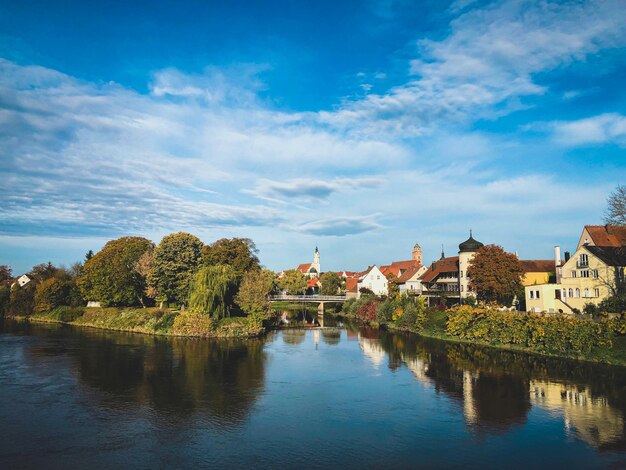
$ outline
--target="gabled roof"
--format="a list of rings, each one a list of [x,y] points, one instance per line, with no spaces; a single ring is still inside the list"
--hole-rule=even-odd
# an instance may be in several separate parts
[[[545,273],[555,272],[555,260],[519,260],[525,273],[536,272],[547,272]]]
[[[390,273],[399,278],[405,271],[413,267],[419,267],[419,263],[415,260],[409,260],[394,261],[389,265],[385,265],[380,267],[381,272],[386,276]]]
[[[315,278],[309,279],[307,281],[307,287],[315,287],[320,285],[321,284],[318,278],[314,277]]]
[[[585,229],[591,238],[593,245],[604,247],[617,247],[626,246],[626,226],[608,225],[598,226],[590,225],[586,225]]]
[[[300,271],[304,274],[307,274],[310,268],[312,263],[304,263],[306,264],[301,264],[295,269]]]
[[[347,278],[346,281],[346,291],[349,292],[357,292],[358,284],[358,278]]]
[[[609,266],[622,267],[626,267],[626,247],[613,247],[591,246],[585,246],[585,249],[601,260],[603,262]]]
[[[412,266],[402,273],[402,274],[398,279],[398,283],[404,283],[408,281],[419,271],[421,267],[419,267],[415,265],[416,266]]]
[[[426,272],[422,275],[420,279],[424,282],[431,282],[436,279],[439,275],[443,273],[454,272],[458,272],[458,266],[459,256],[449,257],[438,260],[431,265]]]

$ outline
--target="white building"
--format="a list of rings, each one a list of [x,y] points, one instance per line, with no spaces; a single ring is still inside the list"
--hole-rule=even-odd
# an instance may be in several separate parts
[[[359,279],[357,290],[358,292],[357,297],[361,297],[360,289],[365,288],[370,289],[376,296],[388,295],[388,284],[387,279],[383,273],[374,265],[369,267]]]

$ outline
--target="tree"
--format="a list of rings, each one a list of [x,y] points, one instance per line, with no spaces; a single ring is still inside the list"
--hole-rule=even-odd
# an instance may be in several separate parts
[[[307,287],[305,275],[301,271],[297,270],[288,270],[284,272],[284,273],[282,278],[279,283],[280,288],[291,294],[297,294],[303,292]]]
[[[34,282],[29,282],[23,286],[15,285],[10,291],[10,301],[8,310],[8,314],[12,316],[23,316],[32,315],[34,308],[34,300],[35,286]]]
[[[231,266],[225,265],[215,265],[201,268],[196,275],[194,280],[190,288],[189,303],[190,311],[196,313],[209,315],[213,318],[218,319],[229,317],[234,302],[234,298],[237,291],[237,275],[235,271]]]
[[[471,261],[467,273],[470,278],[470,286],[477,294],[478,299],[487,302],[498,302],[508,306],[512,300],[522,287],[522,279],[524,272],[519,259],[514,254],[506,253],[502,247],[495,245],[487,245],[478,249],[474,257]]]
[[[337,295],[341,288],[342,282],[342,278],[335,272],[326,272],[320,277],[321,287],[321,295]]]
[[[10,300],[10,294],[11,290],[8,285],[0,285],[0,317],[5,316],[8,311]]]
[[[253,270],[258,271],[260,268],[259,260],[256,254],[258,250],[252,240],[247,238],[233,238],[231,239],[223,238],[209,245],[205,245],[202,249],[204,265],[230,265],[240,277],[246,272]]]
[[[50,262],[46,263],[42,263],[34,266],[31,270],[28,275],[32,280],[38,283],[46,280],[60,275],[60,269],[55,266]]]
[[[393,273],[389,273],[386,277],[388,282],[388,297],[391,298],[398,298],[400,294],[399,286],[398,283],[398,279]]]
[[[93,249],[92,251],[91,249],[87,251],[85,255],[85,262],[90,260],[94,255]]]
[[[178,232],[164,237],[154,251],[154,256],[152,274],[150,280],[150,287],[154,288],[160,297],[167,302],[177,302],[183,306],[187,304],[189,298],[190,286],[201,265],[203,243],[196,237],[188,233]]]
[[[103,249],[86,262],[83,268],[84,273],[77,281],[84,298],[88,300],[100,301],[104,306],[128,306],[140,304],[144,305],[145,297],[146,279],[134,270],[139,259],[145,252],[153,249],[154,245],[151,241],[141,237],[123,237],[108,242]]]
[[[269,297],[276,288],[276,275],[271,271],[265,269],[260,271],[250,271],[245,274],[242,281],[238,292],[235,298],[235,301],[243,311],[249,315],[264,317],[271,311],[271,304]]]
[[[616,189],[610,194],[607,200],[607,206],[605,218],[605,223],[613,225],[626,225],[626,185],[618,185]]]
[[[34,303],[34,312],[48,312],[59,306],[70,305],[71,301],[71,292],[72,284],[70,280],[55,277],[44,280],[35,287]]]
[[[3,283],[12,279],[12,268],[7,265],[0,265],[0,283]]]

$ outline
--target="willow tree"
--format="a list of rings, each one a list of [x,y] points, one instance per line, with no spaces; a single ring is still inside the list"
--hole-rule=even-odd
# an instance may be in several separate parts
[[[234,298],[238,288],[237,281],[238,277],[234,268],[227,265],[214,265],[201,268],[196,275],[191,285],[189,299],[189,306],[191,311],[197,313],[210,315],[212,318],[219,319],[230,316],[230,312],[234,303]]]

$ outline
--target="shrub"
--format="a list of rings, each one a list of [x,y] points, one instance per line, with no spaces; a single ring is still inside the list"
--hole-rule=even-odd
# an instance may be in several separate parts
[[[380,302],[375,299],[368,299],[358,307],[355,313],[358,318],[363,321],[369,323],[375,321],[377,318],[377,313]]]
[[[188,311],[186,312],[182,312],[173,320],[172,333],[176,335],[187,336],[207,337],[210,336],[214,327],[214,322],[208,315],[196,314]]]
[[[14,316],[27,316],[32,314],[34,310],[34,301],[35,287],[33,282],[30,282],[23,286],[16,285],[12,288],[10,294],[10,302],[8,312],[9,315]]]
[[[70,304],[70,298],[71,286],[69,281],[56,278],[49,278],[38,284],[35,290],[34,301],[34,311],[40,313],[50,311],[61,306]]]
[[[583,313],[589,315],[596,317],[600,312],[600,311],[597,305],[593,303],[589,302],[587,302],[583,307]]]
[[[547,317],[535,314],[520,315],[516,313],[500,312],[465,306],[449,309],[446,327],[446,332],[450,335],[469,340],[487,342],[494,344],[512,344],[544,351],[585,353],[596,347],[611,345],[610,335],[611,329],[607,323],[598,323],[583,319],[579,319],[560,315]]]
[[[602,301],[599,305],[599,310],[604,313],[616,313],[620,314],[626,312],[626,294],[625,294],[608,297]]]

